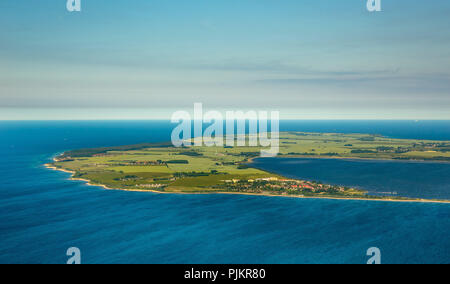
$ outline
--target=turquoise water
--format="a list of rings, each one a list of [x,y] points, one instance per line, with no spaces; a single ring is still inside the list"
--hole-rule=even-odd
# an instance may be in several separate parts
[[[80,247],[83,263],[363,263],[367,261],[366,251],[370,246],[381,248],[383,263],[450,263],[450,205],[438,204],[324,200],[223,195],[164,195],[104,190],[100,188],[87,186],[82,182],[67,180],[68,174],[49,170],[41,166],[57,153],[70,149],[169,140],[172,125],[164,122],[0,122],[0,152],[2,159],[0,166],[0,263],[64,263],[68,260],[65,254],[68,247]],[[281,125],[283,130],[321,131],[370,132],[403,138],[450,139],[449,122],[418,123],[410,122],[324,122],[287,122]],[[392,176],[383,174],[379,179],[391,183]],[[440,195],[448,194],[444,187]],[[445,168],[442,176],[449,177]],[[349,172],[356,170],[348,167]]]

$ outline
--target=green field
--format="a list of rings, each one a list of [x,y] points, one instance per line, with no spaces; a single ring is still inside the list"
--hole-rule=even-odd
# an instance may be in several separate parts
[[[259,156],[260,147],[191,147],[175,148],[166,142],[161,144],[147,144],[69,151],[56,158],[51,166],[74,172],[74,177],[87,180],[94,184],[103,185],[110,188],[130,190],[149,190],[163,192],[190,193],[197,192],[222,192],[303,196],[369,198],[365,192],[359,190],[310,182],[288,180],[278,175],[252,168],[248,166],[249,159]],[[356,134],[313,133],[288,132],[280,134],[280,157],[351,158],[450,161],[450,141],[434,141],[391,139],[376,135]]]

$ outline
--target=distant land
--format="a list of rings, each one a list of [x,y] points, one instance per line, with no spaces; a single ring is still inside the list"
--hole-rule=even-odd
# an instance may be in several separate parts
[[[86,181],[91,185],[97,185],[109,189],[165,193],[179,193],[200,194],[211,193],[242,194],[312,198],[359,199],[394,201],[448,202],[450,201],[416,199],[387,196],[373,196],[362,190],[319,182],[291,179],[251,167],[251,161],[260,155],[261,147],[190,147],[176,148],[170,143],[154,143],[67,151],[53,160],[47,167],[72,173],[72,178]],[[450,162],[450,141],[415,140],[386,138],[380,135],[324,133],[284,132],[280,134],[280,157],[337,158],[369,159],[412,160],[440,162]]]

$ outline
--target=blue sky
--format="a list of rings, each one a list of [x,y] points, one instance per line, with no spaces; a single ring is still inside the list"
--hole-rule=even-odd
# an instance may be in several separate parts
[[[368,13],[365,0],[195,0],[82,0],[82,13],[70,13],[65,10],[66,0],[1,0],[0,5],[0,119],[168,118],[174,109],[192,109],[194,102],[202,102],[207,108],[224,109],[280,109],[282,117],[296,118],[450,119],[450,0],[382,0],[383,13]]]

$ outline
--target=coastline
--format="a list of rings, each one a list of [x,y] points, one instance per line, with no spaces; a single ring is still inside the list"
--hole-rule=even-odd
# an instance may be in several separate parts
[[[148,193],[167,194],[195,195],[205,195],[216,194],[237,195],[256,196],[275,197],[294,198],[307,199],[317,199],[340,200],[369,201],[386,202],[428,203],[450,204],[450,200],[439,200],[417,199],[407,199],[403,200],[399,199],[389,199],[391,198],[383,199],[371,198],[333,197],[321,197],[319,196],[315,197],[309,196],[283,195],[263,194],[256,193],[234,192],[168,192],[146,189],[147,190],[133,189],[129,189],[111,188],[105,185],[99,184],[93,184],[90,180],[79,178],[75,178],[72,176],[76,173],[65,169],[57,168],[50,164],[43,165],[48,169],[69,173],[72,175],[68,180],[77,181],[81,181],[85,182],[87,186],[100,187],[106,190],[115,190],[120,191]],[[247,162],[252,163],[255,158],[251,158]],[[56,162],[56,157],[52,159]]]
[[[335,160],[362,161],[374,161],[395,162],[399,162],[422,163],[433,163],[446,164],[450,164],[450,161],[431,160],[417,159],[400,159],[378,158],[371,158],[349,157],[327,156],[314,156],[288,155],[284,155],[282,156],[278,156],[273,158],[286,159],[331,159]],[[254,159],[257,159],[262,157],[257,157],[251,159],[250,163],[252,163]]]

